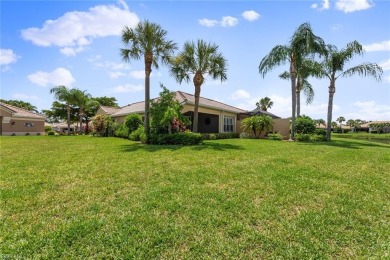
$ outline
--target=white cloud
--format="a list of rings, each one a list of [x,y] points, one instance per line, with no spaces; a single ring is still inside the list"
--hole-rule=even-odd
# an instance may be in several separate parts
[[[346,117],[354,119],[369,120],[377,121],[386,120],[390,120],[390,105],[384,105],[378,104],[374,101],[357,101],[359,102],[354,102],[352,105],[356,107],[356,112],[347,114]]]
[[[382,62],[377,65],[381,66],[384,71],[390,70],[390,59],[387,60]]]
[[[125,73],[118,71],[114,71],[116,72],[109,72],[110,79],[111,78],[116,79],[120,77],[122,77],[126,75]]]
[[[17,61],[19,57],[12,51],[14,50],[8,49],[0,49],[0,65],[8,65]]]
[[[236,91],[231,94],[231,99],[235,100],[240,99],[247,99],[251,98],[250,94],[247,91],[240,89]]]
[[[204,18],[203,19],[199,19],[198,21],[200,25],[208,27],[213,27],[218,25],[220,23],[216,20],[212,20]]]
[[[62,68],[58,68],[51,72],[45,72],[39,71],[35,73],[28,75],[28,78],[31,82],[40,86],[46,87],[52,85],[64,85],[68,87],[72,85],[75,81],[70,71],[66,69]]]
[[[144,90],[144,86],[139,84],[138,85],[130,84],[126,84],[124,85],[120,85],[116,87],[112,88],[110,92],[113,93],[132,93],[139,92],[143,90]]]
[[[311,6],[312,9],[316,9],[320,11],[327,10],[331,7],[330,6],[329,0],[322,0],[322,4],[320,5],[317,3],[313,3]]]
[[[343,13],[348,13],[358,11],[367,9],[372,7],[373,5],[373,3],[369,0],[338,0],[336,3],[336,9],[345,12]]]
[[[248,11],[246,11],[242,13],[243,18],[249,21],[253,21],[257,20],[260,16],[260,14],[252,10]]]
[[[36,100],[39,98],[36,96],[32,95],[28,95],[21,93],[15,93],[13,96],[13,98],[20,100]]]
[[[228,16],[223,16],[221,20],[221,21],[206,19],[207,18],[199,19],[198,21],[200,25],[208,27],[212,27],[220,25],[220,26],[225,27],[232,27],[237,25],[238,23],[238,19],[234,17]]]
[[[132,78],[139,79],[144,79],[145,77],[145,71],[143,70],[139,70],[137,71],[131,71],[130,74]]]
[[[340,24],[336,24],[331,26],[330,25],[330,29],[333,31],[338,31],[342,29],[343,27],[344,26]]]
[[[221,26],[226,27],[233,27],[237,25],[238,23],[238,19],[234,17],[229,16],[225,16],[222,18],[221,25]]]
[[[94,38],[116,35],[120,35],[122,30],[125,25],[132,27],[136,26],[139,21],[138,16],[134,13],[129,11],[125,2],[121,0],[119,2],[124,9],[122,9],[114,5],[101,5],[90,8],[88,11],[74,11],[65,13],[64,15],[55,20],[49,20],[45,21],[41,28],[34,27],[23,30],[21,34],[23,39],[30,41],[35,45],[44,47],[53,46],[57,46],[61,48],[61,53],[68,56],[73,56],[82,51],[84,47],[92,43]]]
[[[381,51],[390,51],[390,40],[386,41],[384,41],[377,43],[375,43],[367,45],[363,45],[364,50],[368,52]]]

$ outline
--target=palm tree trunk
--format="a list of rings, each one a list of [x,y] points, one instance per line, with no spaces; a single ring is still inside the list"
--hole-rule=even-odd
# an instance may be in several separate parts
[[[151,68],[153,60],[153,54],[151,53],[145,53],[145,120],[144,124],[146,137],[147,138],[147,142],[149,142],[150,136],[150,75],[152,70]]]
[[[335,84],[334,80],[332,80],[330,85],[329,88],[328,109],[327,120],[327,141],[331,141],[331,128],[332,118],[333,102],[333,98],[335,91]]]
[[[296,116],[299,117],[300,115],[300,94],[301,84],[301,80],[299,76],[297,77],[296,94],[296,104],[297,102],[296,109]]]
[[[80,113],[79,118],[79,123],[80,127],[79,131],[81,134],[82,130],[82,122],[83,110],[81,109],[79,113]]]
[[[195,88],[195,102],[194,113],[193,128],[193,132],[196,133],[198,132],[198,112],[200,95],[201,87],[204,81],[204,78],[201,72],[197,71],[194,76],[193,80]]]
[[[195,85],[195,102],[194,111],[193,128],[193,132],[196,133],[198,132],[198,110],[199,106],[200,92],[200,85]]]
[[[290,140],[294,140],[295,128],[295,122],[296,104],[296,74],[295,63],[292,58],[292,62],[290,64],[291,85],[292,103],[292,108],[291,127],[291,131]]]
[[[68,126],[67,131],[68,136],[70,133],[70,105],[71,104],[67,103],[67,128]]]

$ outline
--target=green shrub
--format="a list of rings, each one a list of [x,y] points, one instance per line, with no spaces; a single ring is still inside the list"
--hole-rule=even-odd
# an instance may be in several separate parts
[[[326,142],[327,140],[327,139],[326,135],[317,135],[315,134],[310,136],[310,140],[314,142]]]
[[[127,138],[129,137],[129,131],[126,125],[124,124],[120,124],[118,128],[115,130],[114,134],[116,137]]]
[[[312,141],[311,134],[298,134],[298,132],[295,136],[295,140],[299,142],[308,142]]]
[[[251,134],[250,134],[246,132],[242,132],[244,133],[240,133],[240,138],[247,139],[251,139],[252,138]]]
[[[166,145],[196,145],[202,143],[203,139],[202,135],[198,133],[186,132],[182,132],[178,133],[170,134],[165,134],[153,135],[151,138],[151,143],[153,144]]]
[[[52,127],[47,125],[47,126],[44,127],[44,130],[46,133],[52,130]]]
[[[327,131],[324,129],[317,128],[316,130],[315,128],[314,134],[317,135],[322,136],[326,136],[327,135]]]
[[[212,133],[203,133],[202,136],[203,136],[203,140],[216,140],[217,138],[216,134]]]
[[[27,136],[28,136],[31,134],[29,133],[24,134]]]
[[[310,117],[303,115],[296,119],[295,125],[295,129],[297,134],[311,134],[315,132],[316,128],[314,120],[313,121]]]
[[[270,140],[282,140],[283,138],[281,134],[275,133],[271,133],[273,134],[268,134],[268,137],[266,137]]]
[[[145,135],[145,139],[146,137],[144,127],[143,125],[140,125],[135,131],[131,132],[129,136],[128,137],[130,140],[135,141],[142,141],[141,138],[142,135]]]
[[[139,127],[139,126],[143,124],[142,118],[141,115],[137,114],[131,114],[127,116],[126,116],[124,125],[126,126],[128,130],[128,134],[134,132],[132,131],[136,131]]]

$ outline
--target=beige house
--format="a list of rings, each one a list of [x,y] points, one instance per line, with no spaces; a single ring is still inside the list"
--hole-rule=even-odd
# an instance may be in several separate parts
[[[198,126],[198,132],[203,133],[220,133],[233,132],[242,133],[241,124],[242,119],[249,117],[251,113],[242,109],[235,107],[210,99],[200,97],[199,103]],[[117,108],[101,106],[97,112],[97,115],[102,114],[109,114],[117,123],[123,123],[127,115],[134,113],[142,115],[144,114],[145,101],[130,104],[121,108]],[[183,107],[182,114],[186,116],[193,122],[193,114],[195,102],[195,96],[181,91],[175,91],[175,98]],[[269,113],[274,119],[274,131],[276,131],[282,135],[288,137],[289,131],[289,119],[276,119],[278,117]]]
[[[45,117],[41,115],[32,112],[24,109],[0,102],[0,135],[36,135],[44,135],[45,133],[44,129],[45,123]]]

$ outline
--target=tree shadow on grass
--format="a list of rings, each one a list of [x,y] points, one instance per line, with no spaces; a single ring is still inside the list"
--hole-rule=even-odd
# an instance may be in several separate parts
[[[122,145],[121,147],[121,151],[123,152],[144,151],[151,152],[155,152],[165,150],[176,151],[184,148],[188,148],[195,151],[210,150],[224,151],[229,150],[245,150],[242,146],[230,144],[224,144],[211,142],[207,142],[199,145],[147,145],[139,143],[133,143],[126,145]]]
[[[330,142],[303,142],[298,144],[307,145],[326,146],[339,147],[351,149],[362,149],[365,147],[374,147],[388,149],[390,148],[390,145],[386,144],[378,143],[374,142],[357,140],[353,139],[345,140],[341,140],[337,139],[339,140],[333,140]]]

